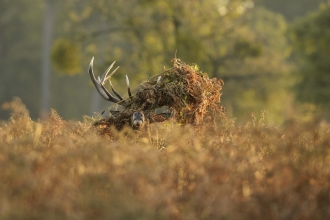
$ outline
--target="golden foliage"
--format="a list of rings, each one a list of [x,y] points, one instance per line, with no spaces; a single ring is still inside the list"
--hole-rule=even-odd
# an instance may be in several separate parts
[[[117,132],[112,140],[95,134],[90,128],[92,124],[87,122],[71,122],[62,120],[54,110],[47,121],[32,122],[20,102],[16,100],[5,106],[14,106],[19,112],[14,112],[9,121],[0,125],[0,219],[170,219],[272,219],[329,219],[330,187],[330,129],[329,125],[316,123],[297,124],[291,123],[282,128],[269,126],[261,119],[252,118],[244,127],[236,126],[232,120],[221,120],[214,129],[210,129],[206,124],[196,129],[189,126],[179,126],[171,124],[153,126],[149,133],[135,132],[129,129]]]

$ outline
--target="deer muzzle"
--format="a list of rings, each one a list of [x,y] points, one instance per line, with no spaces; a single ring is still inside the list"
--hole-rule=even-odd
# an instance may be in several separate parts
[[[134,129],[138,129],[142,127],[143,126],[145,121],[145,117],[143,113],[141,112],[134,112],[132,116],[132,126]]]

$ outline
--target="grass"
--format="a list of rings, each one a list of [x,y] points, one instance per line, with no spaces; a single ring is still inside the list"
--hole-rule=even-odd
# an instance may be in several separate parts
[[[12,118],[0,124],[0,219],[149,219],[229,219],[330,219],[330,126],[314,122],[304,123],[290,123],[283,127],[269,126],[264,122],[263,117],[259,120],[253,118],[243,126],[236,125],[233,120],[223,120],[214,127],[203,126],[196,129],[189,126],[178,126],[173,123],[155,124],[147,131],[135,132],[129,129],[113,133],[113,138],[98,135],[92,130],[90,121],[78,122],[63,121],[53,109],[48,121],[36,122],[31,120],[26,109],[18,99],[3,106],[12,110]]]

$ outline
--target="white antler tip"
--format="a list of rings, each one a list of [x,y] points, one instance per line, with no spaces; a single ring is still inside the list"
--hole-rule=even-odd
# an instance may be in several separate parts
[[[126,83],[128,87],[129,85],[129,79],[127,75],[126,76]]]
[[[159,83],[161,79],[161,76],[159,76],[156,83]]]
[[[90,66],[93,66],[94,56],[93,56],[90,63]]]

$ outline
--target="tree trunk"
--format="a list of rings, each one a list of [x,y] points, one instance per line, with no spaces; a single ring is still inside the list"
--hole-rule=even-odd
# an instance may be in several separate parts
[[[41,93],[41,108],[40,115],[41,119],[47,119],[50,108],[50,86],[51,66],[50,53],[52,42],[53,23],[54,17],[53,0],[45,0],[45,9],[43,29],[42,53],[42,59],[41,57],[42,62],[41,71],[42,84]]]
[[[90,108],[90,112],[92,116],[95,112],[100,112],[100,108],[102,99],[101,98],[99,94],[95,88],[92,89],[94,89],[91,97]],[[100,50],[100,62],[103,63],[105,62],[106,53],[106,49],[107,39],[108,35],[106,34],[100,37],[101,43],[100,41],[101,46],[99,52]],[[100,29],[103,30],[107,29],[107,27],[106,23],[102,23]]]

